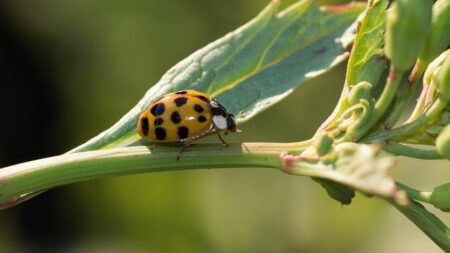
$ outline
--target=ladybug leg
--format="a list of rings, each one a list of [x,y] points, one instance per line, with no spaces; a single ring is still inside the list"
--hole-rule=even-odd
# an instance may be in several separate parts
[[[156,143],[154,143],[150,145],[149,148],[150,152],[153,152],[159,145]]]
[[[180,159],[181,155],[185,150],[187,147],[188,146],[184,145],[182,147],[177,154],[176,159],[178,162]]]
[[[189,142],[184,143],[181,148],[177,154],[176,160],[179,161],[182,153],[189,147],[191,146],[193,141],[189,141]]]
[[[216,129],[215,133],[216,132],[218,136],[218,137],[224,146],[227,146],[228,144],[222,137],[220,134],[220,132]]]

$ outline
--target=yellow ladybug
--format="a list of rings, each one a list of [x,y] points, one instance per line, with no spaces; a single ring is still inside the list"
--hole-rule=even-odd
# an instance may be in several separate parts
[[[183,148],[180,153],[192,142],[202,137],[215,132],[223,144],[227,145],[218,131],[225,130],[225,134],[238,131],[236,127],[236,122],[233,114],[229,113],[223,106],[206,94],[193,90],[184,90],[167,94],[155,101],[140,115],[137,126],[137,131],[142,138],[156,144],[165,143],[182,144]]]

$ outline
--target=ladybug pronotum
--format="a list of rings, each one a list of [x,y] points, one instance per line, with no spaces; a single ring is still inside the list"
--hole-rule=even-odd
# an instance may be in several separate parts
[[[137,126],[137,130],[141,137],[146,140],[155,144],[165,143],[170,144],[181,144],[183,147],[179,154],[194,141],[202,137],[212,133],[216,133],[223,144],[227,145],[219,132],[223,130],[227,133],[239,131],[236,127],[236,122],[233,114],[229,113],[224,107],[215,100],[210,98],[207,94],[193,90],[185,90],[167,94],[155,101],[140,115]]]

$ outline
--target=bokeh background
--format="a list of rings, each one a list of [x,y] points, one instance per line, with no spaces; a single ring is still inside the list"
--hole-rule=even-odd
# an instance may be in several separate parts
[[[344,207],[328,197],[321,187],[307,178],[292,176],[270,169],[228,169],[142,174],[74,184],[49,191],[19,206],[0,212],[0,252],[118,252],[308,252],[441,252],[439,248],[408,220],[382,200],[357,195],[352,205]],[[133,106],[150,86],[157,82],[166,70],[193,52],[251,19],[267,4],[269,0],[189,0],[134,0],[124,1],[102,0],[2,0],[0,4],[0,90],[1,119],[0,167],[39,158],[61,154],[82,143],[110,126]],[[345,63],[330,72],[307,83],[286,99],[240,127],[244,133],[230,137],[235,141],[267,141],[286,142],[309,138],[332,110],[338,98],[344,77]],[[448,181],[449,161],[430,162],[400,157],[398,166],[389,173],[401,181],[423,190],[430,190],[436,185]],[[440,215],[445,221],[450,222],[449,216]],[[285,6],[293,2],[285,0]]]

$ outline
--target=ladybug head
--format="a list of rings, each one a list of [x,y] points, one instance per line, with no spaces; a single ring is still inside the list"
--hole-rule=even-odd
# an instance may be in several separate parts
[[[226,132],[231,131],[229,132],[234,132],[238,131],[236,127],[236,121],[234,115],[230,113],[219,103],[215,100],[213,98],[210,103],[213,116],[213,122],[218,129],[222,130],[226,130]]]
[[[228,113],[226,117],[227,129],[228,131],[235,132],[237,131],[236,121],[234,115],[230,113]]]

